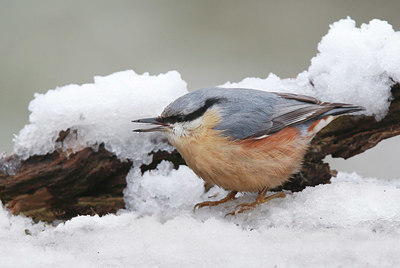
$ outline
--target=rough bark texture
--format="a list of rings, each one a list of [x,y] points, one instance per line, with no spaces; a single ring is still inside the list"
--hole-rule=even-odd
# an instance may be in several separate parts
[[[96,151],[90,148],[86,148],[78,152],[70,154],[58,151],[40,156],[35,156],[23,161],[19,161],[18,157],[14,155],[0,159],[0,198],[14,214],[22,213],[36,220],[52,221],[69,219],[77,215],[88,215],[113,213],[117,210],[124,207],[123,190],[126,186],[125,178],[132,164],[128,161],[122,162],[102,146]],[[367,117],[343,116],[335,120],[315,137],[305,158],[302,171],[282,187],[295,192],[307,187],[329,182],[334,171],[330,170],[329,165],[322,161],[329,153],[334,157],[349,158],[375,146],[380,141],[400,134],[400,85],[396,84],[392,88],[393,99],[387,116],[382,120],[377,122],[374,117]],[[153,153],[153,163],[141,167],[142,172],[156,167],[159,162],[166,160],[172,161],[176,167],[185,162],[176,151],[171,153],[161,152]],[[70,134],[69,131],[61,131],[60,140]],[[17,166],[15,173],[10,166]]]
[[[122,162],[113,155],[100,146],[99,150],[95,151],[90,148],[86,148],[76,153],[69,155],[65,152],[55,152],[41,156],[34,156],[22,162],[18,170],[14,176],[0,174],[0,198],[14,214],[22,213],[36,220],[52,221],[56,219],[68,219],[77,215],[107,214],[124,207],[122,192],[126,185],[125,177],[131,166],[131,162]]]

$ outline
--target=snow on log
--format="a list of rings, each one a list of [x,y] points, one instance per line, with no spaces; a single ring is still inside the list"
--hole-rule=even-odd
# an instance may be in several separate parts
[[[14,214],[22,213],[38,220],[52,221],[58,219],[69,219],[77,215],[88,215],[114,213],[119,209],[124,208],[123,191],[126,186],[126,177],[133,163],[129,160],[121,161],[101,145],[97,150],[90,148],[85,148],[77,152],[70,153],[59,150],[45,155],[31,157],[18,163],[15,155],[3,158],[0,164],[0,198]],[[382,140],[400,134],[400,85],[396,84],[392,90],[394,99],[385,118],[379,122],[372,116],[344,116],[337,119],[324,129],[315,137],[307,154],[301,171],[282,187],[287,190],[298,191],[307,187],[329,182],[333,173],[330,169],[328,164],[323,162],[326,155],[330,154],[334,157],[349,158],[375,146]],[[158,151],[152,153],[153,159],[151,163],[141,166],[142,172],[155,168],[163,159],[173,162],[176,168],[184,162],[177,152]],[[15,175],[9,175],[4,167],[17,164]]]

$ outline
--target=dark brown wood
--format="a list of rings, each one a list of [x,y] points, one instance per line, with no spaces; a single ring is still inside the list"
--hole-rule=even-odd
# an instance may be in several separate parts
[[[122,190],[126,187],[126,176],[132,164],[128,161],[123,162],[100,146],[98,151],[86,148],[76,153],[55,152],[41,156],[34,156],[20,163],[20,167],[15,175],[0,174],[0,198],[14,214],[22,213],[36,220],[52,221],[56,219],[68,219],[77,215],[97,214],[101,215],[116,211],[124,206]]]
[[[22,162],[16,155],[0,158],[0,200],[15,214],[22,213],[36,220],[52,221],[69,219],[77,215],[88,215],[113,213],[124,207],[123,190],[126,186],[126,176],[133,163],[127,161],[120,161],[117,157],[100,146],[98,150],[85,148],[78,152],[72,153],[56,151],[52,153],[40,156],[33,156]],[[329,165],[323,162],[324,157],[330,154],[334,157],[349,158],[373,147],[382,140],[400,134],[400,85],[396,84],[392,88],[393,99],[387,116],[382,120],[377,122],[374,117],[358,116],[343,116],[335,120],[315,137],[305,157],[302,171],[294,176],[283,188],[294,191],[302,190],[307,186],[312,186],[324,183],[329,183],[331,176],[336,172],[330,170]],[[161,151],[153,153],[153,162],[148,165],[141,166],[142,172],[153,169],[164,159],[174,163],[175,169],[185,162],[175,150],[171,153]],[[76,131],[65,130],[60,132],[58,142],[62,142],[68,135],[77,135]]]

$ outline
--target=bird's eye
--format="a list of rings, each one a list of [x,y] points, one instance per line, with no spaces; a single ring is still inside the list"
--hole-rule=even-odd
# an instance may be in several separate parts
[[[181,122],[183,122],[185,118],[185,116],[183,115],[177,115],[176,117],[176,121]]]

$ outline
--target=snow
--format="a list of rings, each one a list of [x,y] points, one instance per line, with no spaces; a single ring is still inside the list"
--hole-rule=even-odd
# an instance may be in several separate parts
[[[96,146],[101,143],[105,144],[106,149],[116,154],[119,158],[148,163],[152,159],[146,156],[151,151],[160,149],[171,150],[166,143],[161,141],[159,135],[150,134],[144,135],[132,133],[133,125],[130,120],[147,117],[152,117],[162,112],[163,108],[175,99],[187,92],[186,85],[177,71],[152,76],[147,73],[140,75],[131,70],[116,73],[103,77],[94,77],[94,84],[74,85],[69,85],[50,90],[45,94],[37,94],[28,106],[31,113],[29,120],[30,124],[26,125],[15,138],[14,151],[23,158],[36,154],[45,154],[58,148],[79,150],[82,146]],[[77,130],[77,135],[72,135],[62,144],[56,140],[60,131],[69,129]]]
[[[137,74],[131,70],[102,77],[95,77],[93,84],[69,85],[51,90],[44,94],[37,94],[29,106],[31,113],[28,123],[15,138],[14,151],[23,158],[36,154],[44,154],[59,149],[79,150],[82,146],[97,146],[102,143],[121,159],[131,159],[134,164],[126,179],[128,183],[124,196],[127,208],[114,215],[99,216],[80,216],[54,226],[42,223],[33,223],[29,218],[11,215],[4,207],[0,209],[0,262],[2,267],[69,267],[77,265],[81,267],[267,267],[275,266],[279,267],[396,266],[400,261],[400,179],[390,180],[371,178],[362,178],[356,174],[339,173],[331,184],[309,187],[299,193],[288,193],[285,199],[275,199],[252,210],[234,217],[223,217],[238,204],[254,200],[255,194],[242,193],[237,200],[212,208],[202,208],[193,213],[194,203],[220,199],[228,192],[215,186],[207,193],[203,193],[203,182],[185,165],[174,171],[170,162],[162,161],[157,169],[141,175],[138,165],[152,161],[149,152],[161,149],[172,150],[161,135],[147,133],[132,133],[134,126],[130,121],[134,119],[157,116],[168,103],[187,92],[186,84],[175,70],[161,75]],[[292,79],[281,79],[272,73],[266,78],[247,78],[237,83],[228,82],[223,86],[257,88],[262,90],[298,93],[315,96],[325,101],[345,102],[365,106],[368,114],[383,118],[389,105],[391,83],[400,81],[400,36],[387,22],[374,20],[357,28],[354,21],[348,18],[333,24],[318,46],[319,52],[312,60],[309,69]],[[59,131],[70,129],[72,134],[62,142],[56,142]]]
[[[247,194],[226,205],[192,211],[195,202],[220,198],[226,192],[221,189],[212,189],[210,194],[202,194],[202,182],[184,165],[174,171],[169,163],[163,161],[158,170],[145,173],[143,177],[131,172],[130,179],[136,181],[134,186],[131,182],[128,192],[137,203],[126,210],[120,211],[118,215],[96,216],[79,216],[57,226],[35,224],[25,217],[11,215],[4,209],[0,209],[0,238],[2,267],[41,267],[45,266],[70,267],[79,263],[80,267],[235,267],[270,267],[276,265],[280,267],[326,267],[349,266],[354,267],[377,266],[395,266],[400,260],[400,247],[398,243],[400,236],[400,180],[384,180],[369,178],[362,178],[356,174],[339,173],[330,185],[310,187],[301,192],[290,194],[284,199],[275,199],[249,212],[233,217],[223,217],[236,204],[250,200],[255,197]],[[217,193],[218,197],[208,197]]]
[[[332,24],[327,35],[323,37],[318,46],[319,53],[311,60],[311,64],[308,70],[300,73],[295,79],[281,79],[273,74],[269,74],[267,78],[247,78],[237,83],[227,82],[221,86],[228,87],[243,87],[254,88],[269,91],[298,93],[313,96],[324,101],[340,102],[364,106],[367,110],[365,114],[370,115],[375,115],[377,119],[382,119],[387,112],[390,102],[390,86],[396,82],[400,82],[400,32],[395,32],[390,24],[385,21],[375,19],[368,24],[363,24],[358,28],[354,20],[347,18]]]

